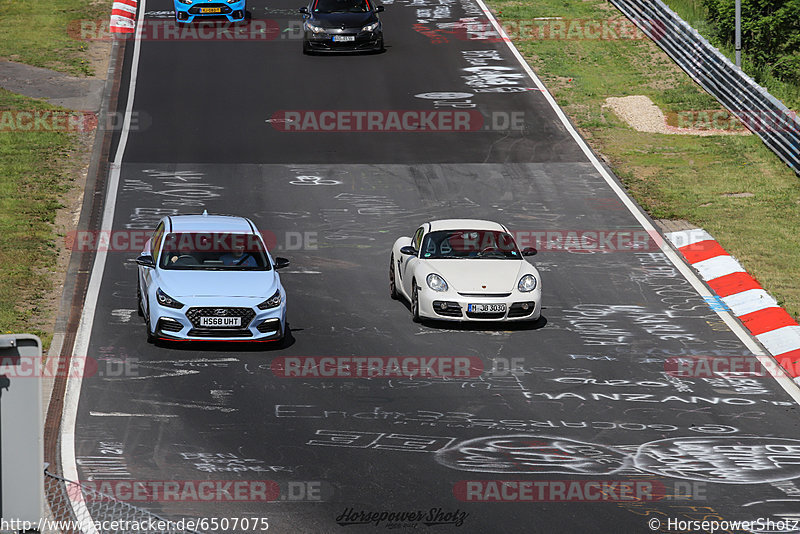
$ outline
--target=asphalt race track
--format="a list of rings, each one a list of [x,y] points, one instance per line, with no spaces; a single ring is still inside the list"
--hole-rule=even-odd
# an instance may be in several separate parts
[[[135,251],[108,252],[88,350],[106,372],[83,378],[75,432],[75,454],[80,480],[275,481],[282,491],[276,502],[132,502],[165,517],[267,517],[274,532],[378,532],[388,530],[447,532],[650,532],[655,517],[667,533],[667,520],[774,519],[798,512],[800,441],[790,440],[799,430],[797,404],[774,378],[675,377],[665,372],[667,359],[682,356],[755,356],[658,248],[588,253],[544,250],[530,259],[543,273],[544,316],[536,325],[490,328],[412,323],[407,304],[389,299],[388,268],[392,243],[428,219],[455,217],[496,219],[518,232],[641,230],[641,226],[585,155],[504,43],[472,38],[459,19],[486,20],[475,0],[406,0],[387,3],[383,19],[387,51],[377,55],[304,56],[295,33],[301,1],[249,2],[252,19],[281,30],[265,40],[142,40],[133,106],[142,127],[130,131],[122,162],[113,229],[150,231],[164,214],[209,212],[249,216],[272,242],[273,252],[293,262],[280,274],[287,289],[291,343],[283,349],[229,345],[149,345],[136,306]],[[282,378],[273,371],[274,359],[291,356],[409,356],[478,357],[484,369],[479,377],[456,379]],[[667,497],[653,501],[465,502],[466,481],[630,481],[652,485]],[[286,113],[310,111],[464,111],[473,131],[290,131]],[[441,511],[439,519],[341,526],[346,509],[367,512]],[[146,0],[146,21],[168,21],[173,7],[170,0]],[[111,363],[126,360],[128,372],[110,377]],[[134,45],[126,47],[125,72],[132,70]],[[119,110],[130,97],[124,77]]]

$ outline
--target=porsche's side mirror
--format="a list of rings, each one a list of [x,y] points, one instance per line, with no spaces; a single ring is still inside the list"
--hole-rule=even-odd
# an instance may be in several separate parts
[[[384,6],[380,5],[381,6],[377,6],[375,10],[377,12],[375,13],[384,12],[385,9]]]
[[[277,269],[281,269],[290,265],[290,261],[288,259],[281,257],[276,257],[275,260],[274,267],[277,271]]]
[[[400,253],[405,255],[409,255],[416,256],[418,252],[413,246],[405,246],[400,249]]]
[[[526,247],[528,248],[524,248],[521,252],[523,256],[532,256],[537,254],[538,253],[537,249],[536,249],[532,247]]]
[[[306,7],[302,7],[298,9],[298,13],[299,12],[303,14],[309,14],[308,8]]]
[[[150,255],[142,255],[135,259],[136,264],[144,267],[155,268],[155,263],[153,257]]]

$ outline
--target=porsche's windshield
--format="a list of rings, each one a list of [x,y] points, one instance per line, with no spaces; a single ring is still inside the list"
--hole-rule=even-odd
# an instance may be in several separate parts
[[[313,12],[322,14],[327,13],[365,13],[370,11],[370,3],[366,0],[317,0],[313,6]]]
[[[512,235],[499,231],[477,230],[449,230],[430,232],[423,238],[420,257],[424,259],[453,259],[476,258],[507,259],[522,259]]]
[[[213,233],[196,233],[170,233],[166,235],[157,260],[161,269],[176,270],[244,270],[267,271],[272,269],[263,244],[258,236],[249,234]]]

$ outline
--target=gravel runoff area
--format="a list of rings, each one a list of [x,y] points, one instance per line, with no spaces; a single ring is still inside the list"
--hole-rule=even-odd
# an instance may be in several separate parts
[[[669,125],[664,114],[659,107],[652,102],[649,97],[642,95],[635,95],[623,97],[607,97],[605,107],[609,107],[616,113],[618,117],[635,130],[650,133],[709,136],[716,135],[751,135],[751,132],[745,129],[741,130],[702,129],[683,128]]]

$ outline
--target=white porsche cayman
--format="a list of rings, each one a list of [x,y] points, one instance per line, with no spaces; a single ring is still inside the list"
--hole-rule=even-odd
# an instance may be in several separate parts
[[[519,250],[512,235],[505,226],[491,221],[464,219],[452,219],[427,222],[420,226],[412,237],[401,237],[393,244],[389,272],[391,296],[396,299],[402,296],[410,301],[413,320],[417,322],[422,318],[447,320],[492,321],[534,321],[539,319],[541,312],[541,279],[537,269],[522,257],[537,254],[534,248]]]

